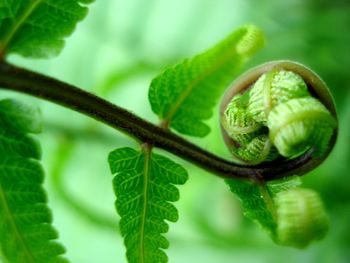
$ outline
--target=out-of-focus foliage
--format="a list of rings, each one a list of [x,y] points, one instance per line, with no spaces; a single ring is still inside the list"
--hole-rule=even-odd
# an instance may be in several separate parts
[[[29,1],[18,0],[14,1],[1,1],[0,6],[0,53],[11,52],[16,53],[28,57],[34,57],[41,58],[50,57],[58,54],[64,46],[64,38],[70,35],[74,30],[77,22],[83,19],[87,13],[87,8],[81,5],[89,3],[95,0],[77,0],[68,2],[64,0],[54,1]]]
[[[19,263],[36,262],[41,263],[50,262],[65,263],[69,262],[61,256],[65,251],[62,245],[57,242],[58,235],[56,231],[52,226],[52,216],[47,204],[46,194],[42,186],[44,175],[42,167],[38,161],[41,156],[39,144],[28,134],[40,132],[40,119],[37,109],[23,104],[16,101],[7,99],[0,101],[0,209],[0,236],[1,250],[7,260],[4,262]]]
[[[275,245],[259,228],[244,218],[240,206],[221,180],[181,160],[176,161],[185,166],[191,176],[187,184],[182,187],[182,197],[177,204],[181,219],[166,236],[172,244],[168,252],[172,262],[223,262],[273,262],[309,262],[314,263],[347,262],[350,255],[350,176],[350,146],[350,2],[346,0],[326,1],[312,0],[308,1],[298,0],[287,1],[269,0],[189,0],[167,1],[143,0],[104,0],[90,5],[90,14],[79,26],[75,33],[67,42],[66,47],[57,59],[45,61],[29,61],[14,56],[10,58],[12,62],[29,67],[100,94],[112,101],[152,121],[158,122],[147,103],[147,92],[151,79],[162,71],[164,66],[176,63],[211,46],[237,27],[250,23],[258,25],[267,36],[266,48],[253,58],[247,67],[274,59],[293,59],[305,64],[316,71],[326,82],[334,95],[339,115],[340,131],[337,146],[328,159],[317,169],[303,178],[304,184],[320,192],[330,218],[330,231],[324,240],[300,251]],[[42,108],[45,123],[42,138],[44,164],[48,173],[47,183],[51,186],[50,200],[55,216],[55,224],[60,230],[61,239],[68,249],[68,256],[74,262],[124,262],[125,258],[122,238],[111,224],[100,226],[98,222],[118,221],[113,207],[114,198],[109,169],[106,160],[106,155],[115,148],[135,145],[128,138],[75,113],[52,104],[35,100]],[[223,156],[231,158],[221,139],[216,115],[208,122],[213,132],[203,140],[195,140],[198,144]],[[62,201],[50,176],[50,171],[61,177],[67,198]],[[96,216],[86,212],[85,207],[106,220],[90,220]],[[71,206],[71,200],[78,201],[81,207]],[[62,151],[62,147],[70,148]]]

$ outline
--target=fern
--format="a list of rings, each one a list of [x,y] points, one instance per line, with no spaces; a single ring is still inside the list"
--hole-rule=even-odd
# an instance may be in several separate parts
[[[167,257],[164,251],[169,245],[167,239],[161,235],[168,231],[168,226],[164,219],[173,222],[178,221],[178,213],[175,207],[170,203],[179,200],[179,191],[173,184],[184,184],[187,179],[187,172],[179,165],[160,155],[152,153],[148,147],[144,147],[142,151],[140,152],[130,148],[120,148],[110,153],[109,160],[111,171],[115,176],[113,184],[117,199],[116,204],[116,208],[121,217],[120,226],[121,232],[125,239],[125,245],[127,249],[127,256],[129,263],[160,263],[167,262]]]
[[[165,124],[168,124],[180,133],[201,137],[209,134],[210,128],[202,121],[210,118],[212,115],[212,110],[223,91],[233,79],[234,75],[239,67],[257,50],[263,46],[264,39],[261,31],[253,26],[246,26],[235,31],[223,41],[207,51],[197,56],[192,59],[188,59],[179,64],[167,69],[152,81],[149,93],[149,99],[153,112],[157,114]]]
[[[249,181],[225,180],[229,186],[231,191],[237,195],[241,202],[244,213],[245,216],[257,223],[272,236],[276,234],[277,223],[273,201],[273,196],[280,192],[293,188],[301,184],[299,177],[291,177],[291,178],[274,181],[267,184],[263,184],[259,185],[255,183]]]
[[[51,225],[52,217],[49,209],[46,203],[46,196],[42,186],[44,173],[39,161],[41,155],[40,148],[36,140],[26,133],[38,133],[42,127],[38,119],[39,111],[12,100],[2,100],[0,103],[0,243],[3,256],[8,261],[12,263],[31,263],[68,262],[60,255],[66,252],[64,248],[54,240],[57,239],[57,233]]]
[[[13,130],[20,130],[24,132],[35,133],[40,133],[42,129],[41,116],[40,110],[36,107],[31,107],[25,104],[19,102],[15,100],[8,99],[0,100],[0,114],[1,118],[0,121],[0,125],[9,127]]]
[[[74,30],[77,22],[83,19],[87,13],[87,8],[81,5],[93,2],[92,0],[7,0],[0,2],[0,53],[15,53],[20,54],[26,57],[37,57],[35,58],[50,57],[56,55],[60,52],[64,45],[64,38],[70,35]]]
[[[313,241],[322,239],[328,231],[328,218],[323,207],[323,203],[316,191],[299,187],[301,183],[300,179],[296,176],[270,182],[266,184],[264,183],[259,184],[246,181],[226,180],[232,192],[238,196],[242,204],[243,209],[246,216],[259,224],[262,228],[268,232],[273,240],[278,244],[300,248],[304,248]]]

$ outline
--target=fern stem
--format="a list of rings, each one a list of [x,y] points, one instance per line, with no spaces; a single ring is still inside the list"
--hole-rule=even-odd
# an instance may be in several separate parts
[[[310,169],[320,163],[321,159],[312,157],[312,151],[298,158],[277,164],[273,163],[266,163],[252,167],[245,165],[240,165],[224,159],[209,152],[178,136],[165,128],[159,127],[133,114],[126,110],[90,93],[78,88],[50,77],[11,65],[5,62],[0,62],[0,88],[25,93],[63,106],[91,117],[129,135],[141,143],[146,142],[163,149],[191,162],[204,169],[225,178],[249,179],[257,181],[260,177],[267,181],[290,175],[297,174]],[[303,171],[299,170],[302,166]]]
[[[272,197],[267,187],[266,183],[262,180],[261,180],[257,182],[257,184],[260,190],[261,196],[263,198],[266,205],[274,221],[277,222],[277,217],[275,205],[272,199]]]
[[[146,261],[145,258],[145,234],[146,236],[145,230],[147,214],[147,207],[149,195],[150,167],[150,161],[152,149],[153,145],[146,143],[145,143],[141,145],[143,151],[145,155],[144,165],[143,182],[143,201],[141,218],[140,235],[141,235],[140,240],[140,263],[144,263]]]

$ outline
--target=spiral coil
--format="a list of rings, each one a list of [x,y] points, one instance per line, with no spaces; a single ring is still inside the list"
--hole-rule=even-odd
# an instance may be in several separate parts
[[[291,71],[285,70],[273,69],[260,76],[257,80],[244,94],[240,94],[233,96],[226,108],[222,121],[222,125],[229,137],[236,142],[231,149],[232,154],[244,162],[251,164],[257,164],[262,162],[275,160],[279,156],[285,157],[289,159],[294,158],[313,148],[316,156],[322,155],[331,139],[334,130],[336,126],[336,121],[330,112],[318,99],[314,98],[308,90],[308,86],[299,75]]]

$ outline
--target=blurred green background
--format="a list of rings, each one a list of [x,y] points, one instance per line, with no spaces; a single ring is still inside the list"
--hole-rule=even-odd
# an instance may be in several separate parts
[[[280,59],[292,59],[308,65],[322,76],[334,94],[340,119],[340,132],[336,147],[328,159],[316,170],[304,177],[305,185],[318,190],[323,198],[330,217],[331,228],[327,238],[303,250],[277,246],[253,223],[243,217],[239,204],[222,180],[182,160],[172,156],[177,161],[185,166],[190,174],[190,181],[181,188],[182,198],[177,204],[180,214],[179,222],[170,226],[170,231],[167,235],[171,243],[168,253],[171,262],[176,263],[286,262],[302,262],[333,263],[350,262],[350,94],[350,0],[291,0],[285,1],[265,0],[105,0],[92,4],[89,15],[78,27],[74,35],[67,40],[66,48],[58,58],[47,60],[29,60],[14,56],[10,58],[13,63],[30,68],[84,88],[110,100],[153,122],[158,121],[150,109],[147,98],[148,87],[151,80],[165,65],[174,63],[202,51],[222,39],[234,29],[245,24],[254,24],[263,29],[267,37],[267,46],[249,62],[246,68],[271,60]],[[125,262],[123,242],[116,226],[118,219],[114,209],[114,199],[107,159],[108,153],[115,148],[126,146],[139,147],[127,137],[86,117],[56,105],[9,92],[10,97],[22,97],[39,105],[43,112],[45,128],[41,138],[44,163],[47,175],[46,183],[49,190],[49,201],[54,213],[54,224],[60,231],[60,239],[67,248],[67,255],[72,262],[91,263]],[[219,133],[217,115],[210,120],[212,133],[204,139],[190,139],[203,147],[229,159],[229,154],[224,146]]]

